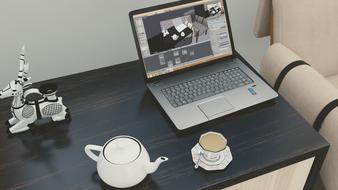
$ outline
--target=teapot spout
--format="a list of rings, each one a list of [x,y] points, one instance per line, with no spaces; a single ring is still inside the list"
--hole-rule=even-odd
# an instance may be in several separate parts
[[[157,158],[155,162],[152,162],[148,163],[147,167],[146,168],[148,174],[154,173],[158,168],[160,164],[166,161],[168,161],[168,158],[166,157],[162,157],[164,156]]]

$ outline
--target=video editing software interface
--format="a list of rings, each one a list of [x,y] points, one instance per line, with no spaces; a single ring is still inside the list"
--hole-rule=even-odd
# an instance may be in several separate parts
[[[140,14],[133,16],[140,48],[146,72],[147,77],[150,78],[158,76],[185,68],[190,67],[233,54],[224,8],[223,0],[202,0],[200,1],[181,5]]]

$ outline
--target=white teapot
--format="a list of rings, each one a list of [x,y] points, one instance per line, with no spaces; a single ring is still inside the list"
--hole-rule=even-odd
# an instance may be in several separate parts
[[[142,144],[135,138],[130,136],[117,136],[107,141],[104,146],[90,145],[86,145],[85,150],[86,154],[92,159],[97,162],[97,170],[100,177],[104,182],[111,186],[118,188],[127,188],[136,185],[142,181],[147,175],[152,173],[156,171],[161,163],[166,161],[169,159],[166,157],[160,157],[154,162],[150,162],[149,154]],[[93,153],[93,151],[98,151],[100,152],[99,156]]]

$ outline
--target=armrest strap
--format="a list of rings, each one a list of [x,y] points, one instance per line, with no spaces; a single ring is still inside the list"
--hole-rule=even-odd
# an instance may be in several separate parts
[[[286,66],[281,72],[277,78],[276,83],[275,81],[274,89],[278,92],[279,89],[281,84],[282,84],[283,80],[289,72],[290,71],[296,67],[298,66],[305,65],[311,66],[302,60],[297,60],[299,61],[295,61]]]
[[[331,111],[338,107],[338,99],[334,100],[325,106],[318,115],[314,122],[313,127],[318,131],[320,130],[325,119]]]

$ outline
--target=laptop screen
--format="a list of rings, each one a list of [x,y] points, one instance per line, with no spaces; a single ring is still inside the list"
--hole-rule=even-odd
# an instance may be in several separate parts
[[[140,51],[142,56],[147,78],[151,78],[208,62],[214,60],[233,55],[223,0],[202,0],[194,2],[134,15],[133,19]]]

